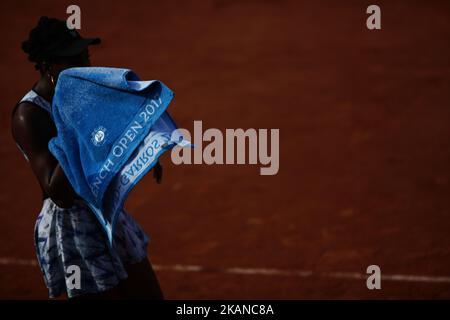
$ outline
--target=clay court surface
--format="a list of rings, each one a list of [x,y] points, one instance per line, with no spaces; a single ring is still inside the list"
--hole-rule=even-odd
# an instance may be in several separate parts
[[[105,1],[75,1],[82,9],[82,35],[102,37],[104,44],[91,50],[92,65],[132,68],[144,79],[160,79],[177,94],[169,110],[179,126],[192,130],[194,120],[203,120],[203,128],[280,128],[280,170],[276,176],[259,176],[259,165],[173,165],[167,153],[162,160],[165,171],[162,185],[157,185],[149,173],[134,190],[125,206],[151,237],[149,254],[167,299],[184,299],[256,299],[450,298],[450,45],[450,1],[375,1],[382,9],[382,31],[368,31],[365,24],[368,1],[136,1],[132,3]],[[68,1],[1,1],[0,8],[1,51],[0,198],[0,299],[47,299],[47,293],[34,253],[33,226],[41,207],[40,190],[28,166],[15,146],[10,134],[10,113],[15,103],[31,88],[38,75],[20,50],[20,44],[41,15],[65,18]],[[381,266],[382,290],[366,289],[366,267],[373,264]]]

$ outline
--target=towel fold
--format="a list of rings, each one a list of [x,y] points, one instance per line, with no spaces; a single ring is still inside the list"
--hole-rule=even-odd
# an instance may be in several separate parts
[[[117,214],[122,209],[128,194],[136,184],[154,165],[162,153],[178,144],[182,146],[189,145],[177,129],[176,125],[166,110],[173,98],[173,92],[160,81],[141,81],[135,73],[128,69],[91,67],[85,68],[71,68],[62,72],[59,76],[52,105],[52,116],[57,129],[57,136],[50,140],[49,149],[59,162],[72,186],[79,196],[83,198],[95,214],[106,232],[111,245],[113,241],[112,236]]]

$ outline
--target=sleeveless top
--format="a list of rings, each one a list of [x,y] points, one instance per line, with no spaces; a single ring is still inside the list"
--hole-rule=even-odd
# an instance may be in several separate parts
[[[149,242],[149,237],[135,220],[123,209],[118,217],[117,224],[114,236],[114,248],[109,247],[107,239],[95,216],[84,202],[75,200],[74,205],[69,209],[59,208],[44,192],[43,201],[43,206],[35,224],[35,248],[39,266],[43,274],[45,283],[49,291],[49,297],[56,297],[65,292],[69,298],[84,294],[95,294],[116,287],[118,283],[128,277],[126,266],[143,261],[147,256],[147,246]],[[18,103],[26,101],[44,109],[51,115],[51,104],[31,89]],[[67,272],[68,267],[78,266],[80,271],[81,287],[76,288],[66,285],[72,282],[71,272]],[[16,143],[24,156],[28,160],[27,156],[18,143]]]
[[[53,120],[51,109],[51,103],[46,100],[41,96],[34,91],[35,90],[31,90],[26,94],[25,94],[21,100],[16,104],[16,108],[20,103],[24,102],[28,102],[33,104],[47,111],[52,119]],[[22,147],[19,143],[15,142],[18,148],[26,160],[29,163],[29,159],[27,155]],[[42,200],[44,200],[48,197],[42,189]]]

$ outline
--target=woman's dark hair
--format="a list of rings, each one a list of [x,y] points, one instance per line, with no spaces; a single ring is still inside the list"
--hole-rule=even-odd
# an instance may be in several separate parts
[[[28,39],[23,42],[21,48],[28,56],[28,60],[35,63],[35,69],[39,70],[43,63],[53,62],[56,58],[49,55],[48,51],[54,44],[59,42],[63,34],[63,30],[67,29],[66,22],[63,20],[42,16],[39,20],[37,26],[30,31]]]

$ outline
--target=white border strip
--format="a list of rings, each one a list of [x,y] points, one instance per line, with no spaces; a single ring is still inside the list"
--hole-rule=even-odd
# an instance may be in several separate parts
[[[177,264],[173,265],[153,265],[153,268],[157,271],[191,272],[205,272],[222,273],[240,275],[284,276],[297,277],[303,278],[316,276],[317,277],[321,277],[339,279],[366,280],[369,275],[358,273],[340,272],[318,273],[306,270],[286,270],[266,268],[244,268],[238,267],[218,269],[220,268],[209,268],[197,265],[186,265]],[[395,274],[391,275],[387,274],[382,274],[380,278],[384,281],[409,282],[430,283],[443,283],[450,284],[450,277],[442,276],[403,275],[399,274]],[[12,258],[0,257],[0,266],[38,266],[37,260],[18,259]]]

